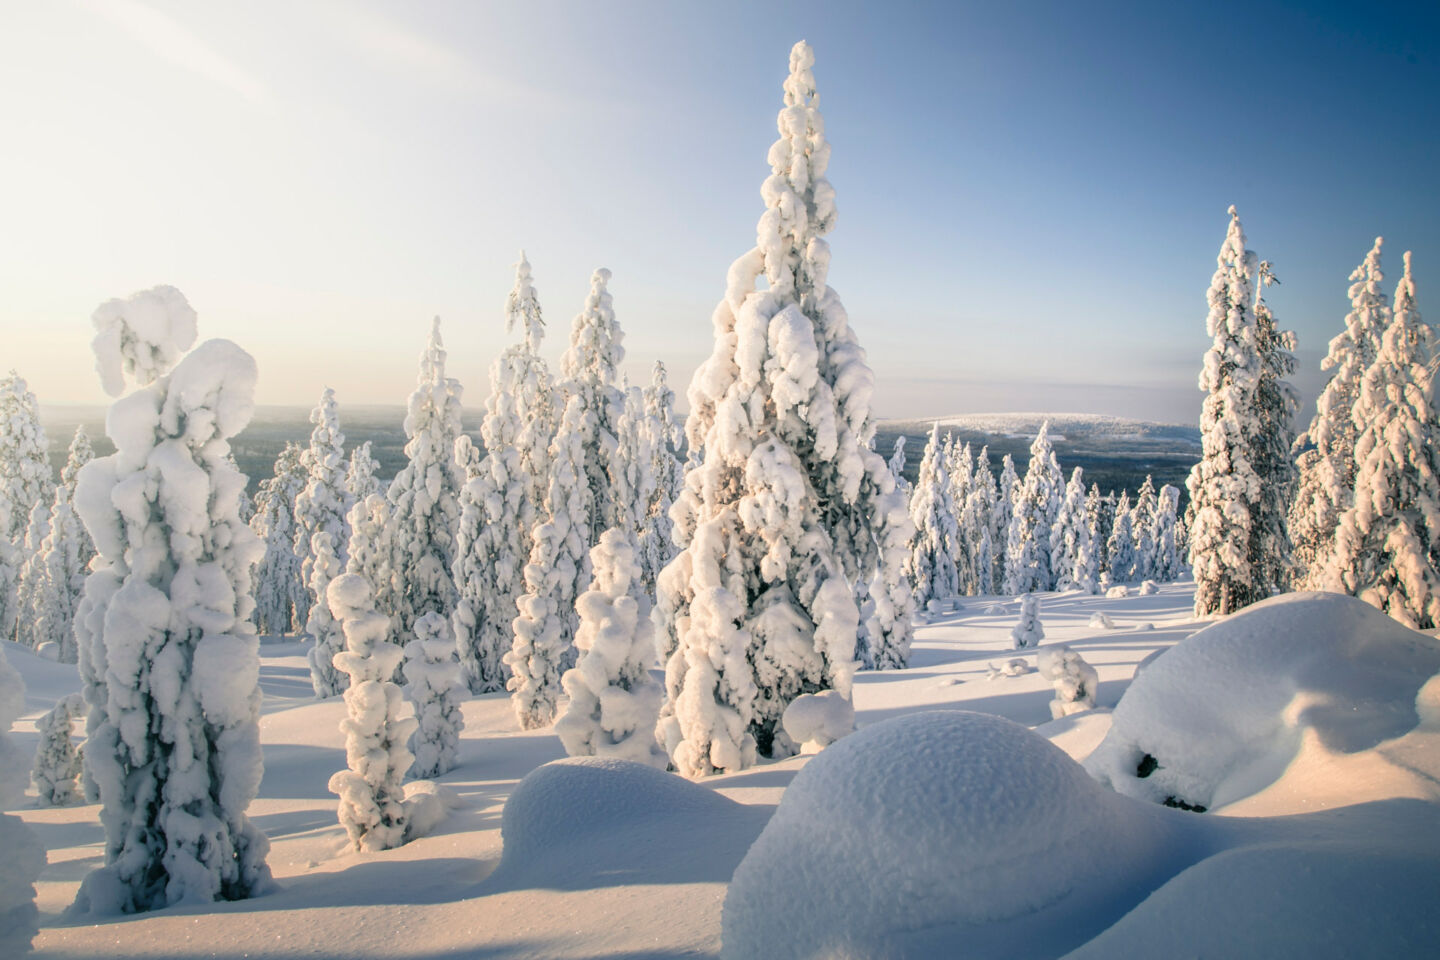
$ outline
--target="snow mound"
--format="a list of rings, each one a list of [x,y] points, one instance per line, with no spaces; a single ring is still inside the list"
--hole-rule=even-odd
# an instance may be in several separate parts
[[[1106,590],[1105,597],[1109,599],[1123,599],[1128,597],[1130,592],[1128,587],[1123,585],[1115,585]]]
[[[1158,584],[1153,580],[1146,579],[1140,584],[1137,595],[1143,597],[1158,594],[1159,590]]]
[[[1421,723],[1415,703],[1421,686],[1440,669],[1440,641],[1409,629],[1357,599],[1336,594],[1301,593],[1268,599],[1199,632],[1144,666],[1115,708],[1111,732],[1085,763],[1093,776],[1129,797],[1209,809],[1250,796],[1276,781],[1295,757],[1305,737],[1313,734],[1326,749],[1336,754],[1354,754],[1413,730]]]
[[[1095,612],[1091,617],[1088,623],[1089,628],[1095,628],[1112,629],[1116,626],[1113,618],[1108,614],[1104,612]]]
[[[997,667],[993,662],[987,662],[987,680],[994,680],[1002,677],[1018,677],[1032,672],[1033,668],[1022,658],[1014,658]]]
[[[854,731],[854,708],[850,700],[833,689],[815,694],[805,694],[796,698],[784,712],[782,721],[785,731],[796,743],[801,745],[803,753],[814,753]]]
[[[722,922],[722,955],[727,958],[951,956],[965,942],[967,955],[1013,954],[1017,929],[1004,921],[1040,929],[1061,954],[1116,919],[1117,884],[1132,884],[1130,906],[1143,897],[1132,878],[1153,875],[1152,853],[1172,846],[1174,822],[1190,819],[1139,805],[1102,788],[1061,750],[1018,724],[990,715],[949,711],[911,714],[864,728],[813,758],[793,779],[773,817],[737,868],[727,893]]]

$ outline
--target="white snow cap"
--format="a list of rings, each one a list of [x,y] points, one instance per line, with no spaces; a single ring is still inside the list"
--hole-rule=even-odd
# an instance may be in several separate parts
[[[129,376],[140,386],[147,385],[170,370],[197,338],[197,315],[182,293],[173,286],[161,285],[132,295],[124,299],[113,299],[102,304],[93,314],[92,321],[98,332],[92,342],[98,372],[104,389],[109,396],[119,396],[124,390],[124,381]]]
[[[834,689],[797,697],[785,710],[782,721],[786,733],[807,753],[814,753],[854,731],[854,707],[850,700]]]

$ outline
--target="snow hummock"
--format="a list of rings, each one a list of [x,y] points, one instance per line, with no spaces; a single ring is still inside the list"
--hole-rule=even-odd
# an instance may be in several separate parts
[[[800,745],[802,753],[814,753],[854,731],[854,708],[851,700],[833,689],[813,694],[805,694],[796,698],[783,713],[782,723],[786,732],[794,742]]]
[[[1258,603],[1188,638],[1145,667],[1116,706],[1110,733],[1085,763],[1093,776],[1124,794],[1146,800],[1209,808],[1233,802],[1260,791],[1281,777],[1310,737],[1330,753],[1355,754],[1402,735],[1419,725],[1415,698],[1426,679],[1440,670],[1440,640],[1408,629],[1358,599],[1328,593],[1296,593]]]

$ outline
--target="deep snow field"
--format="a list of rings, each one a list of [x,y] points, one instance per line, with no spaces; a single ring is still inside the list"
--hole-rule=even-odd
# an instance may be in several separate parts
[[[1232,617],[1171,652],[1204,625],[1190,619],[1192,584],[1181,581],[1142,598],[1042,594],[1043,645],[1067,643],[1099,671],[1098,709],[1051,721],[1052,685],[1035,672],[986,678],[1015,657],[1035,666],[1035,650],[1011,651],[1018,599],[963,598],[962,609],[921,621],[908,670],[860,673],[855,686],[857,732],[820,752],[697,783],[618,762],[567,761],[520,780],[564,753],[551,732],[519,732],[504,694],[467,700],[460,765],[438,781],[456,793],[459,807],[431,835],[384,854],[349,853],[326,782],[344,763],[340,700],[313,700],[303,644],[282,638],[263,644],[265,778],[249,815],[269,837],[277,890],[259,898],[72,925],[61,916],[86,872],[102,862],[102,835],[94,805],[19,809],[49,851],[37,895],[43,924],[35,957],[407,958],[719,956],[724,905],[726,957],[1044,957],[1437,956],[1440,927],[1440,677],[1440,641],[1405,630],[1357,601],[1326,595],[1284,596]],[[6,643],[5,653],[27,682],[26,712],[14,734],[33,755],[36,719],[80,683],[75,670]],[[1112,713],[1143,660],[1144,670],[1125,706]],[[1209,808],[1201,814],[1162,806],[1164,799]]]

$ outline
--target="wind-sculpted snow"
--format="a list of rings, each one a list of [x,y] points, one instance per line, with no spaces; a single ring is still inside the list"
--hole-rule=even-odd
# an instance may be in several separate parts
[[[1282,775],[1310,731],[1332,752],[1356,753],[1408,732],[1420,722],[1414,704],[1419,687],[1440,668],[1440,641],[1408,629],[1359,600],[1334,594],[1300,593],[1270,599],[1197,633],[1145,667],[1115,707],[1111,731],[1085,764],[1095,777],[1120,792],[1141,799],[1208,808],[1231,802],[1263,789]]]

